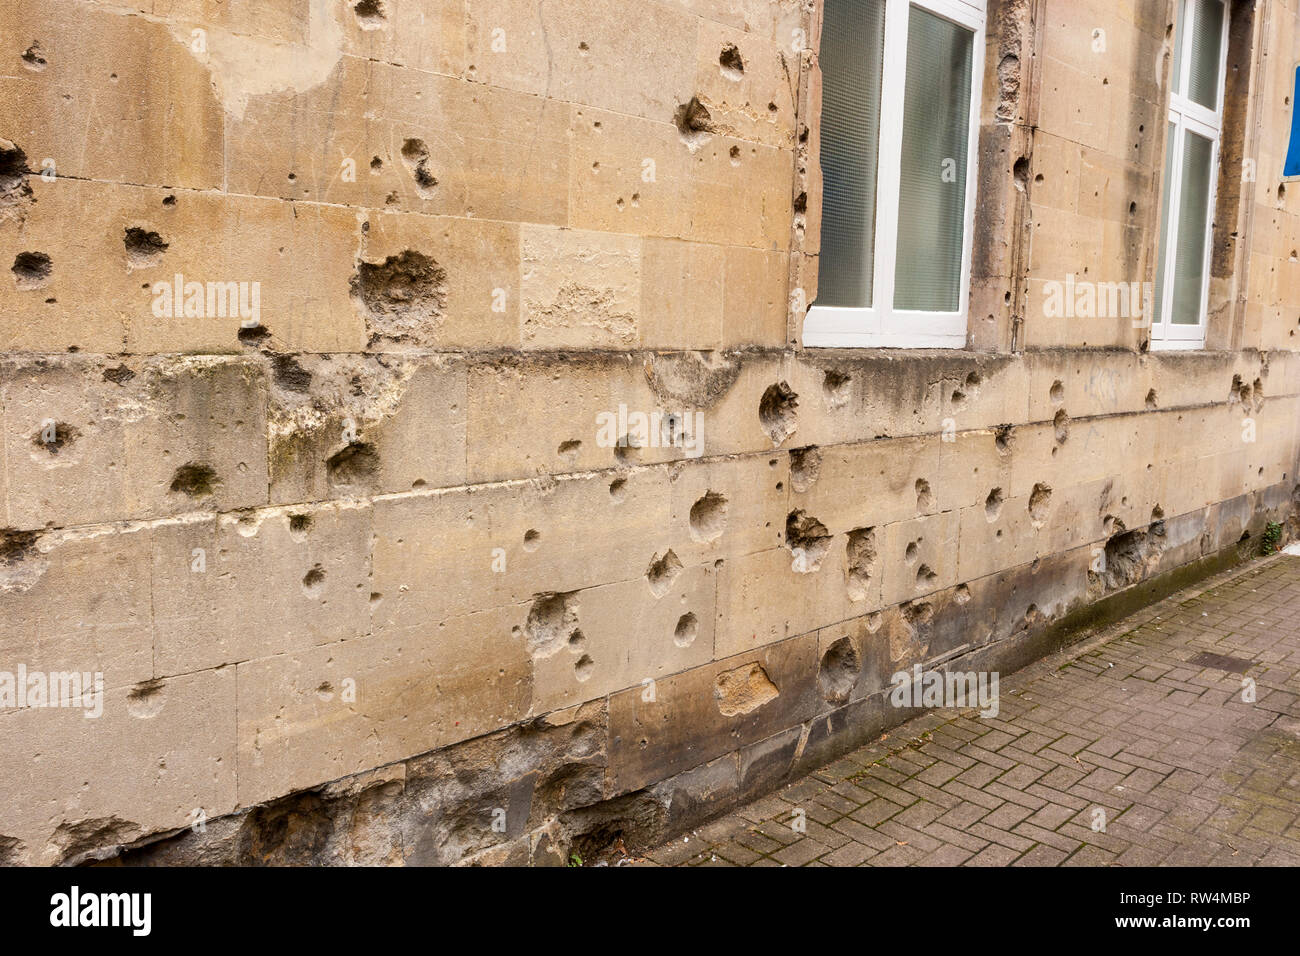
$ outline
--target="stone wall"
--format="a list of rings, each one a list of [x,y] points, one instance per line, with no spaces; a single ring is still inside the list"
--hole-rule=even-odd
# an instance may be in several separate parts
[[[1172,3],[990,0],[968,349],[945,351],[804,350],[800,323],[816,292],[820,3],[813,0],[9,0],[0,16],[0,251],[14,281],[0,281],[0,671],[103,673],[102,709],[0,708],[0,859],[10,862],[564,863],[572,852],[661,838],[910,717],[884,700],[890,674],[917,664],[1010,669],[1058,645],[1079,627],[1256,550],[1263,526],[1292,512],[1300,405],[1300,225],[1281,180],[1300,13],[1280,0],[1235,3],[1207,350],[1157,354],[1131,321],[1048,317],[1043,288],[1069,274],[1151,281],[1156,267]],[[651,413],[664,423],[641,448],[619,442]]]

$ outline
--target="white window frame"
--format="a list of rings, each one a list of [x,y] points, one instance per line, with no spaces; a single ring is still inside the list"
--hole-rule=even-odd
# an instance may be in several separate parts
[[[986,15],[984,0],[886,0],[878,154],[872,307],[856,308],[813,305],[806,315],[803,331],[804,347],[965,348],[966,341],[977,176]],[[974,32],[966,171],[963,249],[958,311],[952,313],[893,309],[903,118],[909,14],[912,5]]]
[[[1174,125],[1173,142],[1167,147],[1174,151],[1169,163],[1168,208],[1161,211],[1161,217],[1169,216],[1168,226],[1164,228],[1165,244],[1156,254],[1166,262],[1162,288],[1153,290],[1160,303],[1160,322],[1153,321],[1150,332],[1150,348],[1154,350],[1193,350],[1204,348],[1207,326],[1208,296],[1219,171],[1219,160],[1226,79],[1226,63],[1229,40],[1229,0],[1218,0],[1222,9],[1221,40],[1215,110],[1210,110],[1189,98],[1193,33],[1190,0],[1179,0],[1179,14],[1176,21],[1182,28],[1181,35],[1175,38],[1180,48],[1178,55],[1179,75],[1171,78],[1168,122]],[[1198,324],[1174,324],[1171,319],[1173,303],[1185,136],[1190,132],[1211,141],[1210,194],[1208,198]]]

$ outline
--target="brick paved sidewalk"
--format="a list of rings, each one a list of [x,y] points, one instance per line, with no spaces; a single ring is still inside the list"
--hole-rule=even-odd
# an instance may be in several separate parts
[[[981,719],[973,712],[933,712],[892,730],[885,738],[648,854],[658,865],[1256,865],[1300,865],[1300,557],[1279,556],[1173,595],[1090,640],[1003,679],[999,718]],[[1243,702],[1243,674],[1223,669],[1234,665],[1256,682],[1256,702]],[[1243,660],[1206,663],[1193,660],[1205,652]],[[794,830],[801,810],[806,832]],[[1104,813],[1104,833],[1093,829]]]

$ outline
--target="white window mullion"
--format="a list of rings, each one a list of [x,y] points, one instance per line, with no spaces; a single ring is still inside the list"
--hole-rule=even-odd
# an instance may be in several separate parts
[[[1184,131],[1182,116],[1171,111],[1170,121],[1174,123],[1173,143],[1169,147],[1172,152],[1172,160],[1168,163],[1170,180],[1168,192],[1168,203],[1166,232],[1166,248],[1161,252],[1165,257],[1165,267],[1163,281],[1163,289],[1159,290],[1162,305],[1160,311],[1161,321],[1152,327],[1152,340],[1165,339],[1172,325],[1171,316],[1173,305],[1174,278],[1176,269],[1177,230],[1178,226]]]
[[[901,149],[906,68],[909,4],[903,0],[888,0],[886,7],[884,65],[881,104],[880,147],[878,163],[877,240],[875,252],[874,288],[875,320],[872,331],[879,334],[892,327],[895,273],[895,251],[898,223]]]

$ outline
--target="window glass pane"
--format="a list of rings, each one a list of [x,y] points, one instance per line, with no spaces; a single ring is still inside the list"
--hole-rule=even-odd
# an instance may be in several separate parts
[[[1160,231],[1158,267],[1153,297],[1154,308],[1153,323],[1159,323],[1162,317],[1165,282],[1166,259],[1168,248],[1168,231],[1171,212],[1171,202],[1170,191],[1172,184],[1172,172],[1176,141],[1176,126],[1171,121],[1168,125],[1163,185],[1161,231]]]
[[[1178,0],[1177,9],[1177,24],[1174,39],[1174,56],[1172,68],[1172,91],[1176,94],[1182,94],[1181,79],[1182,52],[1185,36],[1185,16],[1188,0]]]
[[[1212,110],[1217,110],[1218,104],[1219,71],[1222,45],[1223,11],[1221,0],[1189,0],[1195,7],[1189,82],[1189,96],[1195,102]]]
[[[963,249],[973,42],[973,32],[912,6],[909,14],[897,236],[894,307],[899,309],[952,312],[959,310]]]
[[[884,26],[884,0],[834,0],[825,5],[820,59],[823,76],[820,158],[823,176],[823,209],[817,304],[844,307],[870,307],[872,299],[877,167]]]
[[[1205,264],[1207,218],[1212,185],[1211,178],[1212,141],[1185,130],[1176,236],[1174,285],[1171,323],[1183,325],[1200,323],[1201,316],[1201,301]]]

